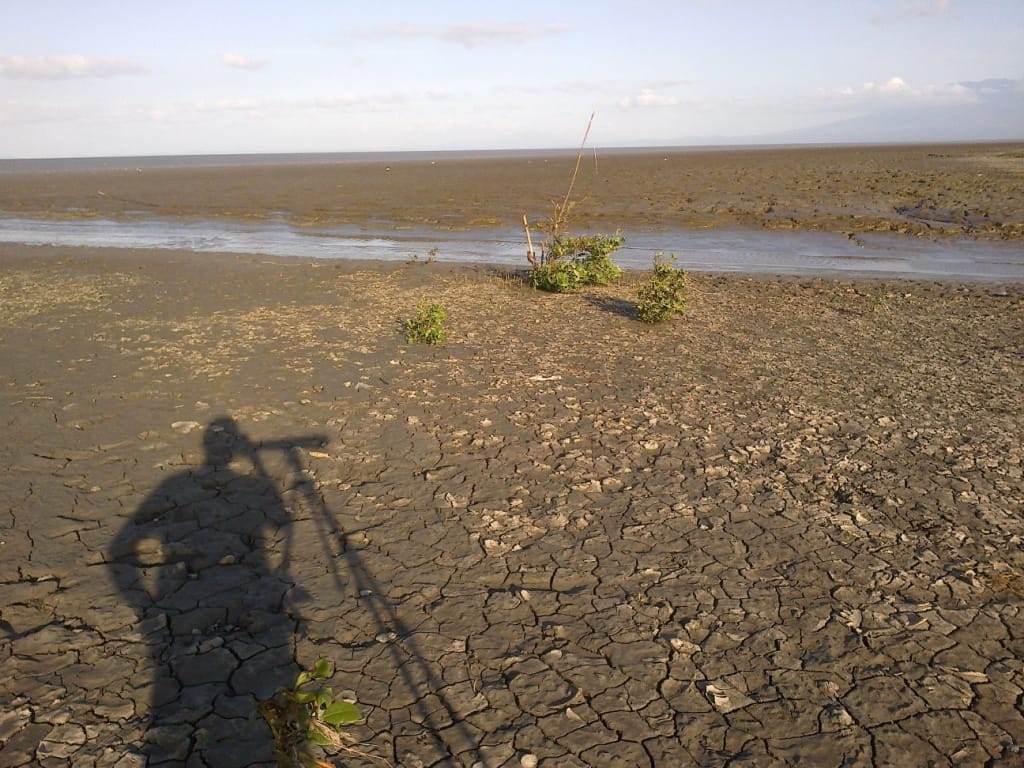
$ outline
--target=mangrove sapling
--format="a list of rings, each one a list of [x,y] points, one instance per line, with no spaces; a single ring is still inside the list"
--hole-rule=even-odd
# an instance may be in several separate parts
[[[445,310],[440,304],[421,302],[414,317],[406,320],[404,325],[407,344],[421,343],[430,345],[443,344],[446,339],[444,324],[447,318],[447,314]]]
[[[553,292],[569,292],[586,285],[605,285],[621,278],[622,270],[611,261],[610,254],[624,245],[624,239],[617,231],[615,235],[572,236],[567,233],[568,217],[575,204],[571,197],[594,116],[592,113],[586,129],[567,192],[561,202],[554,202],[554,212],[546,227],[548,238],[541,245],[541,254],[538,260],[534,247],[528,219],[524,213],[523,221],[527,242],[527,259],[531,266],[530,282],[534,287]]]
[[[655,323],[664,321],[685,312],[686,272],[674,266],[674,255],[667,262],[660,255],[655,259],[654,270],[648,281],[637,288],[637,315],[639,320],[646,323]]]
[[[606,285],[620,278],[623,271],[610,259],[610,254],[622,246],[624,239],[619,233],[613,235],[567,236],[554,240],[546,246],[544,262],[531,270],[530,279],[534,287],[553,292],[568,292],[587,285]]]
[[[388,761],[352,746],[356,741],[341,729],[364,720],[361,712],[354,703],[335,697],[331,688],[322,683],[334,673],[333,663],[326,659],[321,659],[311,668],[300,672],[292,688],[279,691],[273,698],[258,702],[257,710],[270,728],[274,739],[275,759],[279,768],[334,768],[334,764],[321,759],[324,752],[334,754],[339,752],[379,761],[386,766]]]

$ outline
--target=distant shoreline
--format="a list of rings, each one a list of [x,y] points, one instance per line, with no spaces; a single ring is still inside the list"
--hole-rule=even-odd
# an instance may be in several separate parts
[[[303,164],[357,163],[384,160],[431,160],[535,158],[552,158],[578,154],[579,147],[547,148],[477,149],[451,150],[392,150],[278,153],[191,153],[168,155],[141,155],[22,158],[0,158],[0,173],[91,170],[126,168],[155,169],[159,168],[220,167]],[[664,153],[724,153],[790,150],[810,150],[876,149],[953,147],[964,148],[993,148],[1010,147],[1024,143],[1023,138],[1018,141],[910,142],[802,143],[662,145],[586,147],[586,154],[596,152],[600,155],[638,155]]]

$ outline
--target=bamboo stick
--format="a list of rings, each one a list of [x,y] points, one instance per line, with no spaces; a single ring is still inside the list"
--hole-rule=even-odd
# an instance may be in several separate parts
[[[531,265],[535,268],[537,267],[537,263],[528,222],[527,216],[524,212],[523,217],[523,222],[528,245],[527,259]]]

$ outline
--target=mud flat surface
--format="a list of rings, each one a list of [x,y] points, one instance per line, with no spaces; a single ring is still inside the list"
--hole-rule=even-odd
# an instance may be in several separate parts
[[[1024,736],[1024,486],[1021,443],[1024,382],[1024,290],[1019,287],[692,276],[686,317],[651,328],[635,321],[630,284],[563,297],[531,292],[517,276],[434,264],[391,265],[6,245],[0,248],[0,670],[0,765],[12,766],[270,765],[272,743],[253,706],[320,657],[336,663],[334,687],[357,701],[367,720],[351,732],[391,764],[405,766],[1021,765]],[[422,299],[442,302],[451,316],[446,346],[407,347],[399,325]]]
[[[631,232],[686,228],[727,228],[810,229],[849,233],[896,232],[923,237],[965,236],[993,240],[1024,241],[1024,158],[1020,144],[701,150],[600,150],[585,157],[573,193],[572,225],[582,229]],[[524,213],[535,223],[552,214],[554,203],[563,200],[577,153],[555,153],[379,156],[370,161],[299,158],[280,163],[251,157],[113,160],[90,162],[7,162],[0,176],[0,215],[69,218],[181,217],[283,220],[301,226],[364,226],[370,229],[433,227],[440,231],[519,227]]]

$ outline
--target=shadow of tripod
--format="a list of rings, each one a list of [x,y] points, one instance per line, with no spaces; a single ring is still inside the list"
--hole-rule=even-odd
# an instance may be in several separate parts
[[[384,587],[374,576],[357,547],[352,546],[348,532],[339,524],[303,463],[298,444],[292,443],[286,445],[276,441],[272,443],[263,443],[260,447],[286,449],[288,462],[295,477],[299,479],[293,488],[297,493],[305,510],[314,521],[335,588],[342,592],[345,588],[345,580],[337,564],[339,559],[344,559],[352,588],[370,614],[378,642],[383,642],[403,684],[413,695],[419,723],[434,749],[450,759],[458,759],[461,754],[468,765],[478,761],[479,746],[459,714],[441,691],[447,685],[431,668],[418,648],[413,631],[386,598]],[[427,697],[430,693],[440,705],[440,709],[429,706]],[[450,735],[447,740],[440,734],[446,730]],[[289,539],[286,551],[290,551],[292,543]]]

